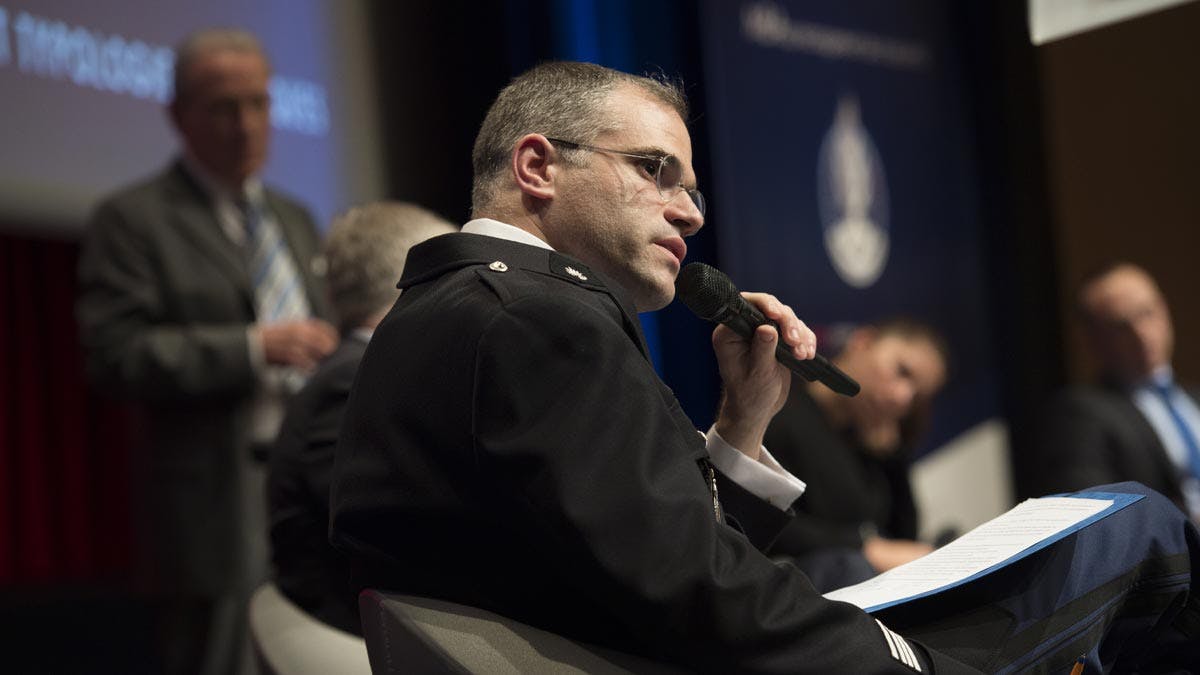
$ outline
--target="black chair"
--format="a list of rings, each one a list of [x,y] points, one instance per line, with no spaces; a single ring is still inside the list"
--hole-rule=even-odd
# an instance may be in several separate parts
[[[630,673],[664,674],[682,671],[635,656],[580,643],[484,610],[435,599],[393,594],[368,589],[359,594],[360,612],[372,672],[376,675],[410,673],[588,673],[607,674]]]

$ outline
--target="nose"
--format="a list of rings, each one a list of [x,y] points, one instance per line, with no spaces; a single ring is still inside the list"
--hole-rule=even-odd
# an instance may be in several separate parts
[[[704,226],[704,216],[686,191],[680,190],[667,202],[664,216],[674,227],[678,229],[683,237],[688,237],[699,231]]]
[[[892,392],[893,403],[896,407],[897,413],[901,416],[907,415],[916,397],[916,389],[914,385],[907,381],[903,381],[896,384]]]

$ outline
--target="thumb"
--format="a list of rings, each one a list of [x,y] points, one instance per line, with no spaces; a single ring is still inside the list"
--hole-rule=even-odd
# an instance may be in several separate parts
[[[766,324],[756,327],[751,347],[751,369],[758,371],[772,369],[776,366],[775,357],[776,347],[779,337],[775,328]]]

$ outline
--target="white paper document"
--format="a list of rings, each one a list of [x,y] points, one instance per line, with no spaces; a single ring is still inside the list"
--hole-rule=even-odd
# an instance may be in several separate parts
[[[1071,497],[1046,497],[1025,501],[1004,514],[979,526],[947,545],[921,558],[896,568],[862,583],[825,594],[828,599],[848,602],[870,611],[957,585],[990,569],[1017,558],[1024,552],[1076,529],[1084,522],[1113,507],[1115,500]]]

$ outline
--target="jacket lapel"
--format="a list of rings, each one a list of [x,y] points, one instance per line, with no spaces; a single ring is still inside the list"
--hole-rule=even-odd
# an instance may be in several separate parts
[[[1134,447],[1149,448],[1150,456],[1144,458],[1162,478],[1163,485],[1169,485],[1172,493],[1167,496],[1178,502],[1183,497],[1179,487],[1179,470],[1171,460],[1156,430],[1134,402],[1131,396],[1116,385],[1105,385],[1112,394],[1113,409],[1112,414],[1136,439]]]
[[[310,243],[310,220],[304,213],[297,213],[295,208],[277,197],[269,188],[265,194],[266,204],[278,226],[287,248],[294,260],[297,271],[301,276],[310,305],[314,314],[318,316],[328,316],[330,312],[319,276],[324,276],[325,260],[317,255]]]
[[[244,252],[232,242],[222,229],[206,196],[201,189],[187,174],[180,164],[176,163],[168,173],[168,187],[167,194],[174,206],[171,225],[187,238],[238,286],[253,307],[254,300]]]

